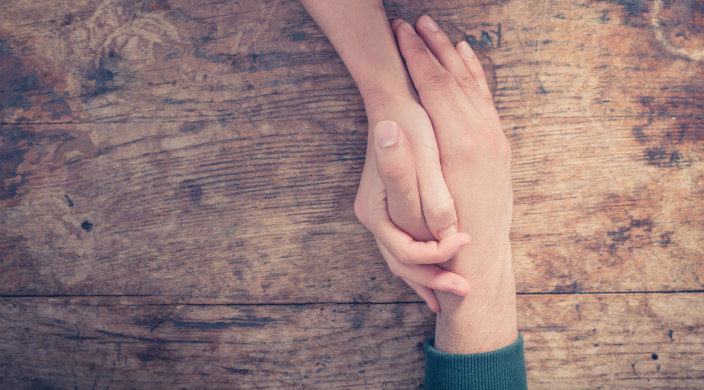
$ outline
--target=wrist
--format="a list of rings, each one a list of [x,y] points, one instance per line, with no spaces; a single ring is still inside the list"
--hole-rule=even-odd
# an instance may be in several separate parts
[[[357,85],[361,95],[368,114],[373,114],[377,112],[388,112],[388,107],[401,107],[410,105],[416,105],[421,108],[417,94],[404,70],[400,73],[377,73],[371,77],[359,80],[355,79]]]
[[[427,120],[427,116],[414,91],[410,92],[397,83],[380,83],[377,85],[365,88],[359,87],[362,96],[369,125],[373,127],[379,122],[385,120],[392,120],[397,122],[407,131],[412,131],[414,124],[421,123],[423,119]]]
[[[470,283],[470,293],[463,298],[450,293],[436,292],[441,309],[436,318],[436,349],[450,353],[478,353],[492,351],[509,345],[515,341],[518,336],[516,312],[515,280],[509,253],[508,258],[503,258],[491,263],[491,266],[478,269],[473,272],[463,271],[457,272],[462,276],[466,277]]]

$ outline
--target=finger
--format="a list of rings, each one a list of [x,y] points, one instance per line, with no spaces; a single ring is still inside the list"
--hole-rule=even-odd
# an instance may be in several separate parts
[[[447,93],[448,89],[454,93],[458,93],[462,92],[457,82],[453,76],[440,62],[423,39],[408,22],[397,19],[392,26],[400,51],[406,62],[407,69],[416,89],[420,93],[422,88],[423,89]],[[454,69],[459,69],[459,65],[455,62]]]
[[[467,138],[467,129],[472,129],[466,125],[466,118],[474,115],[467,116],[467,110],[472,109],[472,105],[464,91],[458,84],[455,79],[438,61],[420,36],[416,34],[412,26],[406,22],[401,22],[396,29],[397,41],[411,78],[418,93],[422,104],[431,119],[436,135],[441,156],[453,156],[452,151],[459,143],[463,143]]]
[[[378,214],[382,213],[386,214],[385,189],[383,181],[380,178],[376,169],[375,155],[372,144],[368,142],[367,150],[358,190],[354,203],[354,210],[355,214],[362,224],[368,228],[373,224]]]
[[[394,223],[414,238],[424,240],[429,240],[433,238],[428,230],[423,216],[413,153],[404,133],[396,122],[390,121],[382,121],[375,126],[373,132],[375,149],[376,167],[385,187],[388,213]]]
[[[443,239],[438,242],[434,241],[422,242],[416,241],[406,233],[395,226],[388,216],[384,204],[384,209],[376,209],[374,218],[367,218],[366,226],[381,243],[390,251],[394,258],[403,264],[435,264],[442,263],[451,259],[457,252],[462,247],[468,244],[470,240],[469,234],[464,233],[456,233]]]
[[[488,102],[492,102],[493,100],[486,78],[483,68],[476,55],[470,46],[466,41],[462,41],[457,44],[456,49],[466,68],[479,87],[481,94]]]
[[[439,241],[419,242],[397,227],[390,218],[388,212],[386,195],[383,181],[376,172],[374,152],[368,149],[367,155],[357,196],[354,203],[354,211],[359,220],[371,231],[373,235],[385,245],[399,262],[406,264],[434,264],[444,262],[452,258],[461,247],[469,243],[470,239],[469,235],[465,233],[455,233]]]
[[[478,81],[474,79],[473,75],[469,70],[447,36],[429,16],[423,15],[418,20],[416,24],[418,33],[438,61],[454,78],[458,84],[470,98],[478,94],[482,94]]]
[[[377,244],[392,273],[407,280],[415,283],[420,286],[438,291],[450,292],[460,296],[465,296],[469,291],[469,285],[466,279],[456,274],[434,265],[408,265],[400,263],[386,247],[382,243],[377,240]]]
[[[457,213],[455,207],[454,201],[441,170],[439,153],[431,156],[427,157],[417,157],[418,163],[418,184],[420,192],[422,211],[427,227],[432,233],[434,238],[438,240],[444,239],[457,232]]]
[[[402,18],[398,18],[391,22],[391,27],[395,34],[397,28],[398,28],[400,24],[404,22],[404,21]]]
[[[440,307],[439,302],[435,294],[434,290],[428,288],[420,285],[409,280],[404,278],[403,280],[410,286],[423,301],[427,304],[431,311],[436,313],[440,312]]]
[[[444,179],[431,123],[427,119],[414,122],[416,132],[413,143],[406,136],[406,129],[401,128],[397,123],[390,121],[382,121],[375,128],[375,154],[378,171],[386,187],[389,214],[396,225],[418,240],[442,239],[456,232],[457,220],[454,203]],[[424,125],[428,126],[425,132],[430,132],[430,137],[423,137],[423,132],[418,132]]]

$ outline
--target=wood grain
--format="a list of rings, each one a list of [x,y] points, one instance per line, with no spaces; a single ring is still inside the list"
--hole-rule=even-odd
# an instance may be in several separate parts
[[[352,206],[363,162],[367,123],[360,97],[337,54],[297,1],[113,0],[41,1],[4,0],[0,11],[0,388],[176,388],[418,388],[422,382],[423,359],[419,344],[432,333],[432,316],[408,287],[389,273],[370,234],[355,220]],[[513,152],[514,222],[511,234],[530,385],[535,388],[704,388],[702,317],[704,284],[704,8],[698,1],[443,1],[385,1],[389,17],[412,20],[428,12],[455,41],[468,40],[482,61]]]
[[[185,296],[217,302],[330,302],[415,300],[411,291],[389,275],[368,233],[356,222],[351,208],[363,159],[366,123],[358,93],[332,48],[297,3],[129,2],[103,1],[48,7],[38,12],[35,5],[11,1],[2,23],[4,78],[2,196],[2,253],[2,294],[112,294]],[[514,153],[515,219],[513,234],[519,292],[676,291],[702,290],[704,282],[704,145],[702,133],[704,79],[700,63],[671,53],[658,41],[647,7],[605,2],[585,3],[578,7],[548,3],[512,2],[478,7],[456,3],[437,9],[425,3],[388,4],[390,17],[432,12],[454,39],[466,39],[475,44],[487,68]],[[684,24],[696,15],[697,9],[679,16]],[[699,39],[701,31],[694,23],[690,39]],[[536,18],[521,18],[529,8]]]
[[[159,134],[134,142],[122,141],[113,145],[93,141],[121,128],[117,125],[22,125],[11,128],[19,148],[31,143],[23,157],[21,194],[5,202],[18,204],[0,211],[6,223],[0,229],[6,261],[0,264],[3,294],[87,295],[104,294],[155,295],[198,298],[203,302],[384,302],[416,299],[412,292],[389,273],[370,235],[354,218],[352,205],[363,157],[363,131],[292,121],[268,127],[239,126],[237,135],[215,124],[202,124],[198,132],[179,132],[179,124],[157,125]],[[624,121],[577,123],[572,119],[556,119],[550,124],[530,128],[541,140],[515,137],[514,150],[515,223],[512,234],[519,292],[613,291],[666,291],[701,290],[704,271],[704,211],[701,200],[704,171],[700,163],[685,163],[700,152],[690,146],[680,164],[642,159],[643,147],[628,141],[614,141],[612,133],[630,131]],[[666,129],[656,119],[651,128]]]
[[[3,300],[0,310],[0,363],[0,388],[67,388],[71,387],[166,388],[381,388],[408,389],[421,387],[424,367],[422,344],[432,332],[433,321],[424,305],[413,303],[383,304],[238,305],[162,304],[159,299],[141,298],[16,298]],[[682,389],[699,387],[704,377],[703,294],[679,294],[531,295],[519,297],[520,325],[525,341],[530,388],[559,389],[667,388]]]

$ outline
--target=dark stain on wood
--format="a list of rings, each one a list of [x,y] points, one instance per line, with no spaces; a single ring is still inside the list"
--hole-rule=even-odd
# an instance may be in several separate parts
[[[647,148],[644,155],[646,163],[649,165],[660,167],[675,168],[680,168],[684,166],[690,166],[695,162],[688,161],[682,156],[678,150],[668,150],[662,147],[655,147],[651,148]]]
[[[33,378],[30,385],[30,389],[33,390],[58,390],[62,388],[61,386],[58,386],[50,380],[41,378]]]
[[[145,350],[136,353],[136,357],[143,363],[151,362],[157,360],[165,361],[167,362],[171,360],[169,351],[168,351],[163,343],[150,343],[145,345]]]
[[[464,40],[468,42],[473,49],[477,51],[485,51],[490,49],[501,48],[502,40],[502,26],[499,22],[494,30],[482,30],[478,38],[475,35],[466,33],[464,35]]]
[[[645,27],[650,23],[646,17],[649,10],[648,3],[646,0],[598,0],[601,1],[606,1],[610,3],[616,4],[622,7],[624,24],[635,27]]]
[[[25,66],[22,59],[13,55],[10,48],[10,45],[0,38],[0,112],[8,107],[16,107],[26,110],[31,107],[32,103],[25,95],[26,91],[31,91],[37,89],[38,77],[32,70]]]
[[[579,282],[575,281],[574,282],[567,284],[562,285],[558,285],[553,288],[551,292],[557,294],[574,293],[578,293],[582,291],[582,288]]]
[[[68,104],[62,97],[56,94],[52,94],[52,96],[50,100],[46,102],[42,103],[41,108],[44,111],[49,113],[52,119],[59,119],[64,116],[70,116],[71,112],[70,106]]]
[[[87,232],[91,232],[93,228],[93,224],[90,222],[86,220],[85,219],[81,225],[81,228]]]
[[[667,247],[672,241],[671,235],[675,233],[671,231],[667,231],[667,232],[661,234],[660,236],[660,240],[659,242],[661,247]]]
[[[37,103],[41,110],[49,114],[51,119],[58,119],[71,114],[71,108],[63,96],[55,92],[53,75],[41,70],[31,62],[27,63],[21,58],[13,54],[9,43],[0,38],[0,114],[10,108],[17,108],[28,112]]]
[[[94,85],[92,89],[88,90],[86,94],[89,99],[109,92],[117,90],[120,88],[114,81],[118,73],[110,69],[120,58],[118,54],[112,53],[108,56],[103,56],[100,58],[98,66],[93,73],[86,76],[86,79],[94,81]]]
[[[26,181],[25,175],[18,172],[18,168],[23,161],[23,159],[28,150],[33,146],[35,139],[33,134],[25,131],[21,128],[16,126],[5,127],[0,131],[0,200],[12,199],[16,196],[18,188]]]
[[[71,25],[74,21],[74,15],[70,13],[68,13],[64,16],[61,26],[64,27]]]
[[[150,12],[167,10],[171,10],[171,6],[168,0],[148,0],[142,5],[141,12]]]
[[[183,123],[179,129],[180,132],[188,133],[191,132],[196,131],[205,127],[208,123],[209,122],[203,121],[197,121],[193,122],[189,122]]]
[[[196,180],[189,179],[182,181],[179,185],[179,190],[185,192],[188,198],[192,201],[194,205],[199,205],[201,201],[203,195],[203,191],[202,186],[194,181]]]

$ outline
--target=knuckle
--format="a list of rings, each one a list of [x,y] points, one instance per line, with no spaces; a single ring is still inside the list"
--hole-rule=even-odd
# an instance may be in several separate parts
[[[408,175],[409,169],[405,162],[401,161],[392,161],[390,162],[384,162],[383,164],[379,164],[378,167],[379,173],[385,180],[396,183],[403,182]]]
[[[481,152],[481,142],[476,132],[466,128],[454,136],[452,143],[446,146],[447,149],[441,153],[440,159],[443,170],[453,170],[462,169],[473,162],[478,157]]]
[[[490,153],[495,156],[499,158],[506,159],[508,156],[510,159],[510,147],[508,141],[503,133],[501,132],[492,131],[486,140],[488,144],[487,147]]]
[[[420,89],[426,89],[428,88],[446,90],[451,86],[454,81],[450,74],[445,71],[439,70],[432,70],[434,71],[429,71],[424,75],[422,84]]]
[[[409,257],[407,253],[403,252],[400,252],[395,255],[395,257],[399,264],[398,263],[399,266],[404,265],[408,265],[412,264]]]
[[[429,286],[430,287],[434,289],[441,290],[443,286],[442,283],[442,278],[446,271],[441,268],[438,267],[433,273],[433,274],[430,279]]]
[[[389,102],[399,98],[397,91],[390,91],[379,83],[365,83],[358,87],[365,104],[368,107],[384,106]]]
[[[479,86],[477,80],[469,74],[466,74],[459,77],[457,81],[460,86],[468,90],[479,90]]]
[[[486,82],[486,76],[484,71],[480,63],[477,63],[475,67],[471,70],[471,74],[476,82]]]
[[[474,136],[466,133],[457,139],[455,145],[457,149],[455,153],[462,158],[467,159],[471,158],[477,154],[479,145]]]
[[[475,132],[466,132],[462,136],[458,136],[454,141],[453,148],[453,154],[463,161],[471,160],[481,155],[486,158],[510,160],[511,149],[507,139],[502,131],[491,128],[485,128]]]
[[[363,198],[358,195],[355,200],[354,205],[354,211],[355,215],[358,219],[363,225],[368,227],[368,216],[369,218],[368,208],[367,204],[361,199]]]
[[[447,225],[446,221],[454,220],[455,214],[454,203],[450,197],[435,202],[429,206],[427,210],[424,210],[424,213],[429,224],[438,225]]]
[[[410,37],[412,38],[405,42],[408,50],[409,57],[420,56],[429,56],[430,52],[425,43],[420,37]]]
[[[389,269],[391,273],[397,276],[402,277],[402,268],[403,270],[402,264],[395,262],[389,262],[388,265]]]
[[[397,199],[399,199],[405,207],[409,208],[403,211],[408,217],[409,220],[414,221],[413,226],[422,226],[420,222],[422,222],[422,216],[418,207],[416,207],[418,202],[418,190],[413,182],[407,182],[405,183],[400,183],[396,190]]]

